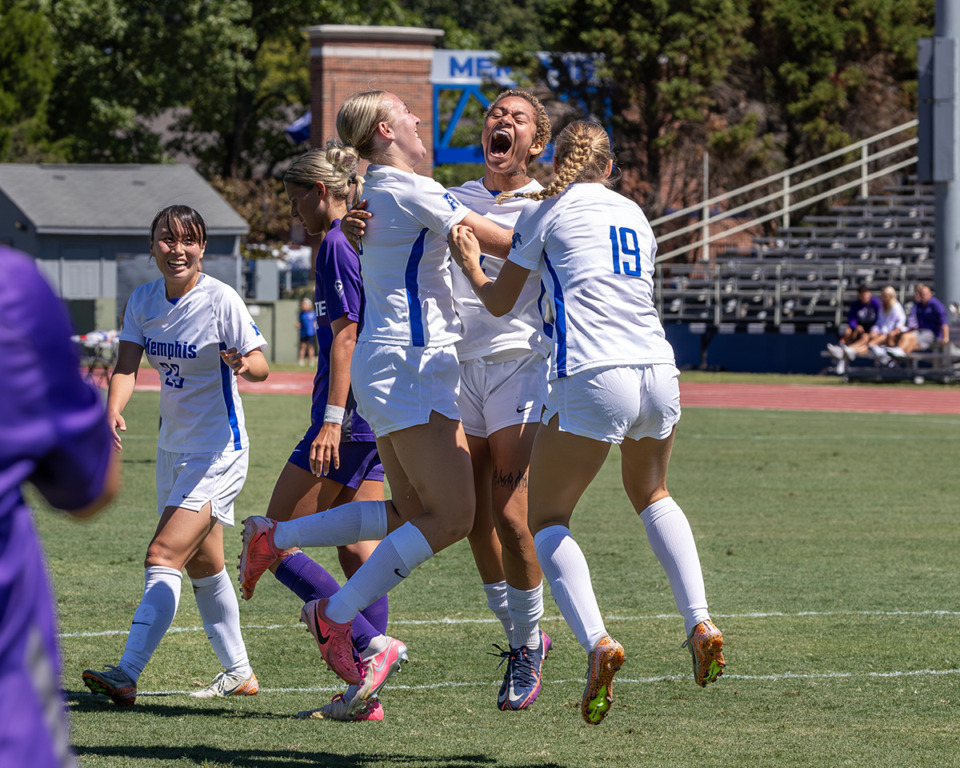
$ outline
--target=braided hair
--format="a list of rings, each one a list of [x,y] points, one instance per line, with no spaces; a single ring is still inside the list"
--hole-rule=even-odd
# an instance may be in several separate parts
[[[511,197],[524,197],[537,201],[558,195],[572,183],[606,181],[605,173],[607,164],[613,159],[609,138],[603,126],[593,121],[578,121],[569,124],[561,131],[554,144],[557,163],[557,176],[551,184],[540,191],[525,193],[501,193],[497,198],[498,204]]]

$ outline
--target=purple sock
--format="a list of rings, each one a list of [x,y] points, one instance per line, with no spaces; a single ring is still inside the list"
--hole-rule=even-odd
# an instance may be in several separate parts
[[[389,604],[388,595],[386,594],[381,597],[362,610],[361,613],[372,626],[376,630],[375,634],[386,634],[389,611]]]
[[[274,574],[278,581],[289,588],[305,603],[315,599],[328,598],[340,589],[340,585],[331,574],[300,550],[282,561]],[[364,651],[372,638],[384,632],[376,628],[364,615],[373,608],[374,618],[381,619],[385,628],[387,613],[387,599],[384,595],[353,620],[353,645],[358,652]]]

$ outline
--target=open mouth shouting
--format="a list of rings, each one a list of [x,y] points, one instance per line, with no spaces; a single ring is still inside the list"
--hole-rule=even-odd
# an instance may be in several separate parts
[[[507,156],[513,145],[513,137],[506,131],[502,129],[497,129],[492,134],[488,143],[488,155],[493,158],[501,158]]]

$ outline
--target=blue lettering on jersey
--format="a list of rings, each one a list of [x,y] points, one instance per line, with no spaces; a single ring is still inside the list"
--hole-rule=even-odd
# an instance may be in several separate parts
[[[195,359],[197,356],[197,344],[187,344],[178,340],[170,342],[164,342],[149,338],[145,338],[145,351],[149,356],[160,357],[165,357],[169,359]]]
[[[461,205],[459,201],[456,197],[449,193],[444,193],[443,198],[448,204],[452,210],[456,210]]]
[[[639,238],[635,230],[628,228],[618,228],[612,225],[608,228],[612,248],[613,270],[615,274],[625,274],[632,277],[641,277],[641,253],[639,245]],[[620,257],[621,253],[625,256],[633,257],[634,263],[633,267],[626,261],[621,262]]]
[[[250,324],[254,331],[257,337],[262,335],[258,327],[254,321],[251,321]]]
[[[517,250],[522,244],[522,238],[520,233],[514,232],[511,243],[511,249]]]
[[[182,389],[184,384],[184,379],[180,374],[180,368],[179,364],[173,363],[159,363],[159,367],[164,373],[164,384],[175,389]]]

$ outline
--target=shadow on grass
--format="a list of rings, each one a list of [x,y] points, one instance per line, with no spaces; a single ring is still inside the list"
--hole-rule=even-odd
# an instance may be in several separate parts
[[[202,745],[191,747],[184,746],[174,747],[75,747],[79,759],[98,757],[131,760],[159,760],[182,761],[186,759],[198,765],[206,766],[221,765],[236,768],[272,768],[276,766],[309,766],[313,768],[319,765],[325,768],[359,768],[370,765],[401,765],[412,764],[440,768],[468,768],[474,766],[494,766],[502,764],[498,759],[485,755],[420,755],[357,753],[347,754],[333,754],[321,751],[269,750],[254,750],[244,749],[228,750]],[[556,763],[536,764],[536,768],[566,768]]]
[[[193,705],[175,705],[174,700],[185,696],[181,693],[139,695],[134,707],[118,707],[108,697],[84,692],[66,691],[65,695],[71,715],[80,715],[110,712],[119,716],[126,715],[130,716],[145,715],[167,718],[181,718],[185,716],[215,716],[219,718],[247,718],[264,720],[273,719],[287,720],[292,719],[292,714],[267,712],[252,709],[247,711],[218,700],[202,700]]]

